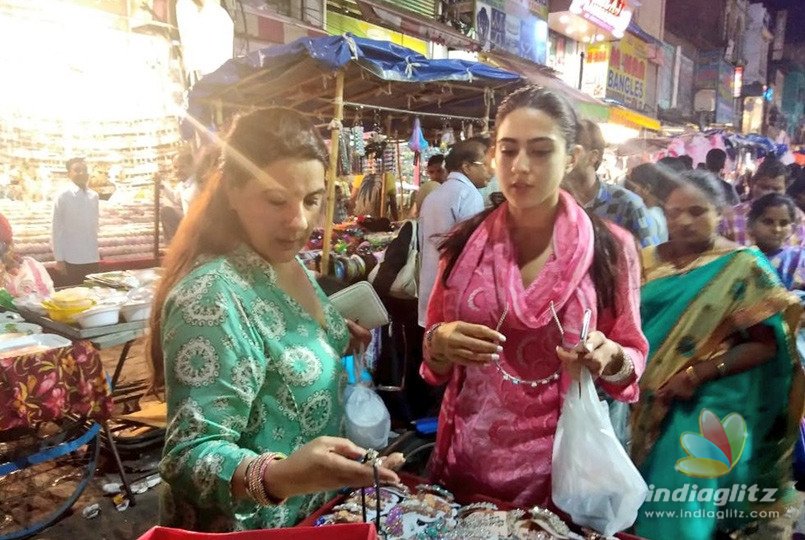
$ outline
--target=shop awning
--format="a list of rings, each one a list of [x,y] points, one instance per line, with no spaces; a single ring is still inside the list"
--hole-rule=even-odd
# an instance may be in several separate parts
[[[344,102],[353,111],[365,108],[370,115],[373,107],[379,110],[400,110],[407,116],[422,114],[422,123],[443,128],[444,122],[439,116],[462,116],[471,119],[483,119],[487,110],[494,116],[494,105],[512,90],[523,84],[522,76],[483,63],[460,60],[431,60],[412,50],[389,42],[360,38],[348,34],[311,39],[305,37],[287,45],[271,47],[250,53],[244,57],[228,61],[213,73],[204,77],[194,86],[189,95],[190,115],[198,119],[205,119],[209,106],[245,110],[275,105],[289,106],[327,122],[333,110],[334,77],[337,72],[344,72]]]
[[[610,118],[609,105],[569,85],[553,74],[553,70],[547,67],[538,65],[534,63],[503,51],[494,51],[480,54],[490,63],[501,68],[521,74],[528,82],[542,86],[560,93],[570,100],[583,117],[596,122],[605,122]]]
[[[608,121],[628,127],[636,129],[647,129],[653,131],[659,131],[661,127],[659,120],[642,114],[622,106],[614,105],[610,105]]]

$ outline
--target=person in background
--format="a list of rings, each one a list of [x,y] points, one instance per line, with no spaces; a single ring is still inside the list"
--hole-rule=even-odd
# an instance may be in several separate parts
[[[99,227],[99,206],[98,195],[87,187],[88,179],[87,165],[84,159],[76,157],[67,161],[66,166],[71,185],[62,191],[55,200],[52,219],[51,245],[56,263],[65,285],[74,285],[82,283],[88,274],[98,272],[100,259],[98,243]]]
[[[790,185],[786,192],[789,197],[793,199],[798,209],[805,212],[805,176],[801,174]]]
[[[478,140],[469,139],[455,144],[445,160],[448,175],[444,184],[426,199],[420,212],[418,223],[419,252],[421,259],[418,298],[418,321],[420,326],[424,328],[427,308],[430,295],[436,281],[439,261],[439,253],[437,247],[441,236],[447,234],[459,223],[476,215],[485,209],[480,190],[488,183],[492,175],[488,166],[487,155],[488,147]]]
[[[743,246],[751,245],[751,239],[748,234],[747,227],[747,217],[753,202],[764,195],[771,193],[786,194],[786,168],[779,160],[772,156],[768,156],[760,165],[755,173],[751,178],[749,184],[749,200],[724,211],[722,220],[719,226],[719,234]],[[793,225],[794,233],[789,237],[788,244],[801,246],[805,245],[805,214],[797,208],[795,221]]]
[[[684,154],[677,157],[678,161],[684,166],[685,170],[692,170],[694,169],[693,164],[693,158],[688,155]]]
[[[783,288],[773,268],[758,250],[739,246],[717,235],[720,210],[724,207],[724,193],[717,179],[710,172],[691,171],[676,179],[669,192],[665,208],[669,226],[669,242],[643,250],[642,327],[651,347],[645,373],[640,379],[640,399],[632,414],[632,458],[655,495],[643,503],[634,528],[639,537],[663,539],[708,540],[715,538],[791,539],[791,514],[800,504],[791,482],[791,454],[803,409],[802,370],[794,348],[794,334],[801,311],[798,301]],[[772,498],[721,497],[715,494],[729,491],[736,486],[754,486],[758,493],[774,493]],[[698,496],[670,496],[693,485],[698,487]],[[679,512],[690,512],[685,519],[678,519]]]
[[[412,217],[417,218],[421,210],[423,202],[427,196],[444,183],[447,176],[447,172],[444,166],[444,155],[440,154],[435,154],[428,159],[426,171],[428,176],[428,180],[420,185],[419,189],[416,193],[414,207],[412,210]]]
[[[661,169],[654,164],[644,163],[632,169],[626,178],[625,187],[631,190],[643,199],[653,222],[652,236],[657,237],[661,243],[668,240],[667,222],[661,202],[664,198],[663,181],[665,174]]]
[[[579,123],[571,105],[559,94],[537,86],[527,86],[508,95],[497,110],[494,158],[505,202],[459,224],[440,246],[442,258],[428,307],[424,358],[420,373],[431,385],[447,384],[439,419],[436,446],[429,465],[433,480],[459,495],[479,493],[523,507],[551,505],[551,463],[555,434],[565,392],[584,366],[607,393],[623,401],[635,401],[648,345],[640,330],[639,299],[639,264],[635,243],[628,232],[585,211],[572,196],[560,189],[561,181],[585,152],[576,143]],[[584,343],[578,343],[586,309],[592,313],[589,335]],[[563,331],[551,316],[551,304],[555,306]]]
[[[687,169],[686,165],[677,157],[669,156],[665,156],[658,161],[658,165],[665,168],[670,171],[681,172],[679,173],[686,171]]]
[[[167,425],[160,471],[164,484],[160,512],[163,525],[201,532],[219,532],[292,526],[321,506],[338,488],[372,485],[373,467],[356,461],[367,452],[342,437],[344,417],[342,399],[346,375],[339,361],[348,348],[368,343],[369,332],[341,316],[298,257],[320,215],[325,199],[326,146],[316,127],[296,111],[270,107],[238,118],[227,138],[223,163],[182,222],[166,261],[154,302],[149,349],[155,388],[166,387]],[[397,475],[384,465],[401,464],[400,454],[385,461],[380,471],[381,482],[399,482]]]
[[[725,199],[728,206],[734,206],[739,204],[740,200],[737,192],[734,186],[723,178],[723,171],[725,167],[727,156],[726,151],[719,149],[710,149],[706,155],[706,160],[705,165],[706,169],[718,177],[725,194]]]
[[[347,220],[348,216],[347,203],[348,198],[344,194],[342,186],[338,184],[335,187],[335,198],[333,219],[333,223],[338,224],[342,223]]]
[[[580,120],[578,142],[581,148],[580,153],[574,167],[566,176],[562,186],[569,191],[584,208],[591,211],[601,218],[607,219],[631,232],[641,246],[656,245],[660,241],[653,232],[656,228],[643,200],[636,194],[623,187],[602,182],[596,173],[602,162],[605,144],[601,131],[597,124],[589,120]]]
[[[748,215],[749,233],[758,249],[765,254],[777,272],[784,286],[789,290],[801,290],[805,296],[805,247],[788,245],[787,241],[793,231],[793,225],[796,220],[796,207],[793,200],[787,196],[776,193],[771,193],[761,197],[753,202]]]
[[[199,186],[195,174],[195,163],[192,151],[189,147],[183,147],[174,158],[172,163],[173,167],[174,178],[177,184],[176,188],[181,204],[182,214],[186,215],[192,202],[199,192]]]
[[[396,190],[392,175],[387,174],[383,175],[374,173],[365,175],[361,181],[359,187],[353,195],[355,212],[355,216],[371,216],[377,218],[382,215],[392,221],[397,221],[398,215],[396,200]]]
[[[53,282],[44,265],[31,257],[18,255],[14,250],[13,233],[12,227],[6,217],[0,213],[0,286],[6,289],[11,296],[18,297],[34,294],[43,298],[50,296],[54,291]]]

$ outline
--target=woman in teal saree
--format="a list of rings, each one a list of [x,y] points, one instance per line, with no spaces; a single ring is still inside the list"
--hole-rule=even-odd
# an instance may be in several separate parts
[[[641,396],[632,417],[633,457],[649,487],[649,496],[639,513],[635,528],[638,535],[651,539],[700,540],[731,533],[733,538],[791,538],[788,529],[798,502],[790,479],[791,453],[802,413],[803,379],[795,347],[795,333],[800,310],[798,301],[783,288],[775,272],[758,250],[741,248],[715,235],[723,198],[720,187],[708,173],[696,171],[672,180],[666,204],[670,242],[643,251],[644,284],[641,295],[642,328],[650,344],[649,361],[640,382]]]

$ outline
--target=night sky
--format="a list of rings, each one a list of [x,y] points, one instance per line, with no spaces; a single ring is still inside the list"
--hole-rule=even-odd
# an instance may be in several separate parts
[[[775,18],[774,11],[778,9],[787,9],[788,11],[786,34],[785,39],[787,43],[801,43],[805,42],[805,0],[763,0],[764,5],[772,12],[772,29],[773,31]]]

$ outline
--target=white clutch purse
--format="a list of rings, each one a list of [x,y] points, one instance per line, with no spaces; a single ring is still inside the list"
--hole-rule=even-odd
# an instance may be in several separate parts
[[[370,283],[366,281],[361,281],[333,294],[329,298],[341,315],[367,329],[372,329],[389,324],[388,312]]]

